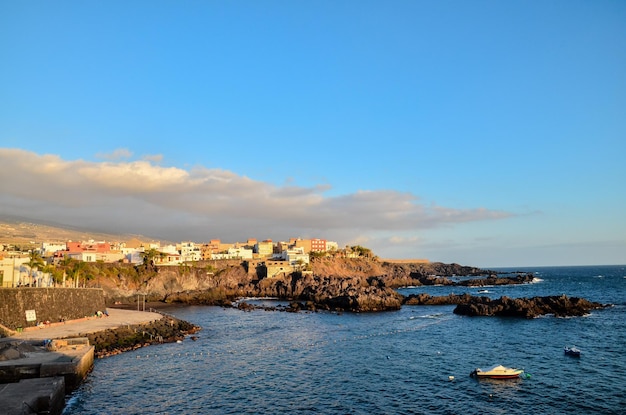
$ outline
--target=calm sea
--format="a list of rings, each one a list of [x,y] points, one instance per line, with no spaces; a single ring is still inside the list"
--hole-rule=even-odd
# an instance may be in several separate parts
[[[556,318],[548,316],[530,320],[506,318],[457,316],[452,313],[454,306],[405,306],[400,311],[370,314],[336,313],[296,313],[257,311],[248,312],[217,307],[187,307],[170,310],[178,317],[202,326],[197,340],[149,347],[96,361],[93,371],[79,389],[68,398],[64,414],[482,414],[626,414],[626,266],[581,267],[520,268],[537,274],[536,282],[528,285],[487,288],[489,296],[527,297],[565,294],[616,305],[578,318]],[[477,367],[485,368],[495,364],[523,368],[530,378],[494,381],[472,379],[468,374]],[[426,292],[437,295],[468,292],[476,294],[480,288],[422,287],[400,289],[403,294]],[[583,351],[580,358],[565,356],[562,349],[565,345],[575,345]]]

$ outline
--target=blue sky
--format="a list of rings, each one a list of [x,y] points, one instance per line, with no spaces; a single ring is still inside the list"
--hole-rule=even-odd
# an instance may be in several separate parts
[[[2,2],[0,8],[0,213],[114,232],[131,232],[161,239],[203,241],[218,238],[226,242],[256,239],[326,238],[344,245],[361,244],[384,258],[419,258],[486,267],[555,265],[625,264],[626,256],[626,3],[621,1],[179,1]]]

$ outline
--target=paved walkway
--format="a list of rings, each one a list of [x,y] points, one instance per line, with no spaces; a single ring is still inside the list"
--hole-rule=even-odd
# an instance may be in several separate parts
[[[109,316],[97,317],[93,317],[77,320],[72,320],[62,323],[55,323],[48,326],[43,326],[31,328],[7,338],[0,339],[0,341],[17,340],[36,340],[55,339],[76,336],[81,333],[91,333],[124,326],[137,324],[148,323],[159,319],[164,316],[155,312],[149,312],[109,308],[107,310]]]

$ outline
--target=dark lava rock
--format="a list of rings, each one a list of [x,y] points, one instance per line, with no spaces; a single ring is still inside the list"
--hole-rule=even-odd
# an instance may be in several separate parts
[[[468,294],[458,295],[454,294],[450,294],[446,296],[432,296],[425,293],[419,294],[412,294],[408,296],[403,299],[403,305],[450,305],[466,303],[470,301],[472,295]]]
[[[557,317],[576,316],[582,316],[589,313],[592,310],[607,307],[607,305],[589,301],[582,298],[563,296],[554,296],[512,299],[514,298],[502,297],[498,299],[491,299],[487,297],[470,297],[469,301],[460,304],[454,309],[454,313],[459,315],[476,316],[502,316],[511,317],[534,318],[539,316],[552,314]]]
[[[494,286],[505,285],[524,284],[532,282],[535,276],[531,273],[527,273],[525,274],[519,274],[514,277],[498,277],[494,275],[484,278],[480,278],[462,281],[459,282],[455,285],[464,286],[470,286],[474,287],[479,286]]]
[[[81,336],[88,337],[91,344],[95,346],[95,355],[99,358],[117,354],[153,344],[173,342],[184,339],[186,335],[195,333],[201,329],[191,323],[169,316],[165,316],[159,320],[144,324],[130,325],[87,334]]]

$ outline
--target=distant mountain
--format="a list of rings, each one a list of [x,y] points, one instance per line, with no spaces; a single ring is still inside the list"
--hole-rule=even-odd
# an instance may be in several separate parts
[[[32,243],[51,242],[82,241],[87,240],[124,241],[135,238],[146,241],[155,239],[141,235],[131,234],[113,234],[74,227],[67,225],[50,222],[35,221],[30,219],[11,215],[0,215],[0,243],[25,244]]]

